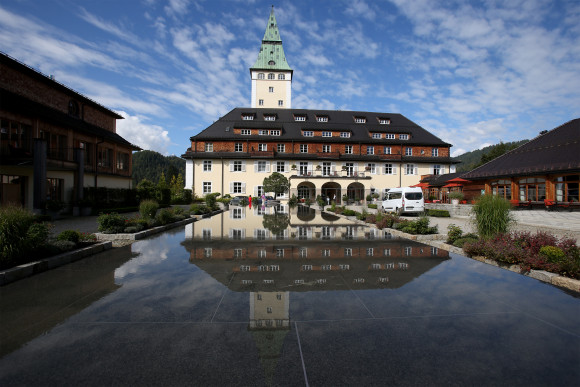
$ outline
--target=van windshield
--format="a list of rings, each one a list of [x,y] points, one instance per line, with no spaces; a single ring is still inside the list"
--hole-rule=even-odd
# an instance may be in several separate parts
[[[401,192],[393,192],[388,194],[388,199],[391,200],[396,199],[400,199],[402,196]]]
[[[405,198],[408,200],[421,200],[423,196],[421,192],[408,192],[406,193],[405,194]]]

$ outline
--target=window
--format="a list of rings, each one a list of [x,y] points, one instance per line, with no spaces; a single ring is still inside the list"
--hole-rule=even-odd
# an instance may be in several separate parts
[[[283,101],[284,100],[278,100],[278,106],[282,107],[283,105],[284,107]]]
[[[366,166],[366,170],[370,173],[372,174],[376,174],[376,164],[372,163],[368,163]]]
[[[373,133],[372,136],[373,139],[381,139],[382,136],[381,133]]]
[[[308,137],[313,137],[313,131],[303,131],[303,136]]]
[[[367,145],[366,150],[367,155],[373,155],[374,153],[374,146],[368,146]]]
[[[111,167],[112,157],[112,150],[107,148],[99,148],[98,153],[98,166],[101,167],[107,168]],[[49,153],[51,151],[56,151],[57,153],[53,154],[53,157],[56,157],[60,159],[64,159],[64,155],[60,154],[57,149],[49,149]]]
[[[331,250],[329,249],[323,249],[322,252],[322,256],[325,257],[330,257],[331,255]]]
[[[386,135],[385,133],[385,138],[388,139],[395,139],[395,134],[393,134],[387,133]]]
[[[258,79],[265,79],[265,74],[263,73],[258,73]]]
[[[295,121],[306,121],[306,116],[302,115],[298,115],[294,116]]]
[[[432,148],[431,155],[433,157],[438,157],[438,148]]]
[[[251,135],[251,130],[249,129],[241,129],[241,135]]]
[[[322,137],[332,137],[332,132],[327,131],[323,131],[322,133]]]
[[[384,165],[385,169],[385,174],[391,175],[394,174],[394,170],[393,165],[394,164],[388,163]]]
[[[274,92],[274,87],[269,87],[269,92],[272,93]]]
[[[244,172],[245,170],[244,166],[244,162],[240,160],[235,160],[234,162],[233,160],[232,172]]]
[[[351,145],[346,145],[345,148],[345,152],[343,153],[348,154],[353,154],[353,146]]]
[[[519,201],[543,201],[546,197],[546,190],[545,179],[541,178],[526,178],[518,180],[519,190]],[[557,178],[556,188],[556,192],[562,194],[564,190],[562,184],[557,182],[562,178]],[[571,191],[569,188],[568,190],[569,194]],[[567,195],[570,196],[574,195]]]
[[[46,188],[47,200],[53,200],[62,201],[64,192],[64,179],[52,178],[46,178]],[[3,175],[6,176],[8,175]]]
[[[441,165],[437,164],[433,165],[433,175],[439,175],[443,174],[443,169]]]
[[[302,265],[301,270],[304,271],[311,271],[313,270],[313,266],[311,265]]]
[[[264,115],[264,120],[269,121],[274,121],[276,120],[276,116],[274,115]]]
[[[322,165],[322,174],[325,176],[329,176],[331,173],[332,167],[332,163],[328,162],[323,162]]]
[[[374,254],[374,248],[366,248],[366,256],[373,256]]]
[[[320,122],[328,122],[328,116],[317,116],[317,121]]]
[[[345,163],[343,166],[343,170],[346,171],[347,176],[353,176],[355,170],[354,163]]]
[[[118,170],[123,170],[128,169],[129,165],[128,161],[130,156],[126,153],[118,152],[117,155],[116,165]]]
[[[256,168],[256,172],[268,172],[267,163],[266,161],[257,161],[255,164]]]
[[[285,80],[285,74],[278,74],[278,80]]]
[[[300,153],[308,153],[308,144],[300,144]]]
[[[241,258],[243,255],[243,249],[241,248],[235,248],[234,251],[234,258]],[[240,229],[239,231],[241,231]]]
[[[387,155],[392,153],[392,148],[390,147],[384,147],[384,154],[386,154]]]
[[[68,110],[68,114],[74,117],[79,117],[79,113],[80,109],[79,110],[79,105],[76,101],[72,100],[69,101]]]
[[[502,179],[502,180],[493,181],[491,184],[492,188],[492,193],[493,195],[497,195],[504,198],[508,200],[511,200],[511,181],[506,179]],[[558,190],[558,188],[555,189]]]
[[[412,156],[412,148],[410,147],[406,147],[405,150],[405,155],[408,156]]]
[[[235,143],[234,147],[234,151],[237,152],[243,152],[243,144],[241,143]]]
[[[243,189],[244,183],[240,182],[232,182],[232,193],[237,194],[241,194],[245,193],[245,190]]]
[[[205,152],[213,152],[213,143],[205,143]]]
[[[261,151],[267,151],[267,144],[265,143],[261,143],[259,144],[258,145],[258,150]]]
[[[407,134],[400,134],[399,137],[400,140],[407,140],[409,139],[409,135]]]
[[[286,163],[283,161],[280,161],[276,162],[276,171],[280,173],[282,173],[286,172],[286,168],[285,167]]]
[[[355,123],[366,123],[366,118],[362,117],[355,117]]]
[[[264,100],[263,99],[259,99],[258,104],[260,105],[258,106],[263,106],[264,104]]]
[[[203,182],[203,194],[207,194],[212,193],[212,183],[210,182]]]
[[[206,172],[211,172],[212,170],[212,161],[210,160],[204,160],[203,163],[203,171]]]
[[[390,119],[384,118],[379,118],[379,124],[386,125],[390,124]]]
[[[268,135],[268,130],[259,130],[258,133],[260,135]]]
[[[245,120],[254,120],[254,115],[252,114],[244,114],[243,116],[242,114],[242,119]]]
[[[352,257],[352,248],[345,248],[344,251],[344,256],[347,257]]]
[[[431,255],[436,255],[434,256],[438,255],[438,248],[434,247],[431,247]]]
[[[299,249],[299,257],[302,258],[306,258],[307,256],[307,250],[308,252],[307,248],[303,247]]]
[[[411,256],[412,254],[412,247],[408,247],[408,246],[404,248],[404,254],[407,256]]]
[[[341,132],[340,135],[341,138],[350,138],[350,132]]]
[[[275,74],[271,73],[268,74],[268,79],[270,80],[274,80],[275,78]]]
[[[331,151],[331,145],[323,145],[322,150],[323,153],[330,153]]]
[[[405,174],[408,175],[416,175],[417,173],[417,168],[415,164],[406,164],[405,167]]]
[[[279,152],[284,153],[285,151],[285,144],[277,144],[277,152]]]
[[[391,256],[391,249],[389,248],[387,248],[383,250],[383,255],[386,256]]]

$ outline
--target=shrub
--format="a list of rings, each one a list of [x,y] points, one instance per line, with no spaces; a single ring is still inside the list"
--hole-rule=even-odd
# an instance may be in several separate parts
[[[452,243],[451,244],[456,247],[463,248],[463,246],[467,243],[473,243],[479,240],[479,239],[476,235],[475,237],[471,236],[463,236],[457,239]]]
[[[445,210],[427,209],[426,211],[428,216],[439,217],[450,217],[450,215],[449,211]]]
[[[398,223],[396,228],[403,232],[416,235],[419,234],[419,235],[434,234],[438,232],[438,226],[429,227],[429,218],[423,216],[418,219],[413,221],[409,221]]]
[[[290,207],[293,207],[297,205],[298,201],[297,197],[293,194],[291,198],[289,199],[288,203]]]
[[[377,209],[378,205],[377,207],[377,204],[371,204],[373,203],[369,204],[368,203],[367,207],[373,209]]]
[[[454,224],[451,224],[447,226],[448,231],[446,243],[450,244],[454,244],[455,241],[462,237],[463,233],[463,232],[460,227],[459,227]]]
[[[206,206],[202,204],[192,204],[190,208],[190,214],[197,215],[202,215],[210,212],[210,209]]]
[[[76,244],[74,242],[65,240],[57,240],[52,243],[52,245],[62,252],[69,251],[75,248]]]
[[[216,210],[217,208],[216,201],[218,196],[220,196],[220,193],[210,193],[205,196],[205,201],[208,208],[212,211]]]
[[[472,211],[475,216],[475,224],[479,235],[483,238],[490,238],[499,233],[506,233],[513,221],[510,211],[510,202],[499,196],[486,194],[480,197],[473,206]]]
[[[350,209],[344,208],[342,212],[343,215],[348,216],[355,216],[359,213],[355,211]]]
[[[129,226],[131,227],[126,227],[124,230],[125,233],[134,233],[138,232],[138,228],[135,226]]]
[[[165,225],[173,222],[173,212],[169,209],[165,208],[167,209],[163,209],[156,215],[155,220],[160,223],[158,224]]]
[[[8,265],[10,261],[15,260],[23,255],[30,247],[27,235],[29,229],[33,223],[34,219],[34,215],[28,211],[19,207],[13,206],[0,207],[0,236],[0,265]]]
[[[62,241],[70,241],[76,244],[79,242],[80,238],[80,234],[78,231],[72,230],[66,230],[62,232],[57,236],[57,240]]]
[[[544,246],[539,249],[539,254],[546,258],[547,261],[551,263],[559,263],[563,262],[566,258],[566,255],[563,250],[555,246]]]
[[[105,233],[118,233],[123,232],[126,223],[126,219],[117,213],[113,212],[114,213],[101,213],[97,219],[98,225],[98,231]]]
[[[147,219],[151,219],[155,218],[155,216],[159,207],[159,205],[156,201],[152,200],[145,200],[140,203],[139,207],[139,211],[142,218]]]
[[[96,240],[97,240],[95,235],[91,233],[80,233],[79,241],[82,242],[96,242]]]
[[[362,213],[356,213],[356,218],[359,220],[365,220],[368,214],[366,210],[367,209],[363,209]]]

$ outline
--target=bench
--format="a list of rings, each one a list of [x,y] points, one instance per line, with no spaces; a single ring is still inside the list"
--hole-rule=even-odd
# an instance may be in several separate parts
[[[559,209],[571,211],[578,210],[580,210],[580,202],[572,201],[574,202],[559,202],[551,200],[544,200],[544,205],[545,203],[546,210],[551,211],[555,209]]]

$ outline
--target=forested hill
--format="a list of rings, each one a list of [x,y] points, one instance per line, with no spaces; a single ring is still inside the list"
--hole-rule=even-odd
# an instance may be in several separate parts
[[[145,150],[133,153],[133,164],[132,177],[135,184],[138,184],[142,179],[146,179],[156,184],[157,184],[162,173],[164,173],[167,183],[171,181],[172,176],[176,176],[180,173],[185,180],[185,160],[176,156],[164,156],[154,151]]]
[[[502,141],[498,144],[489,146],[481,149],[468,152],[457,157],[455,157],[463,163],[457,165],[457,172],[467,172],[496,158],[511,150],[516,148],[530,141],[528,140],[522,140],[520,141],[503,143]]]

